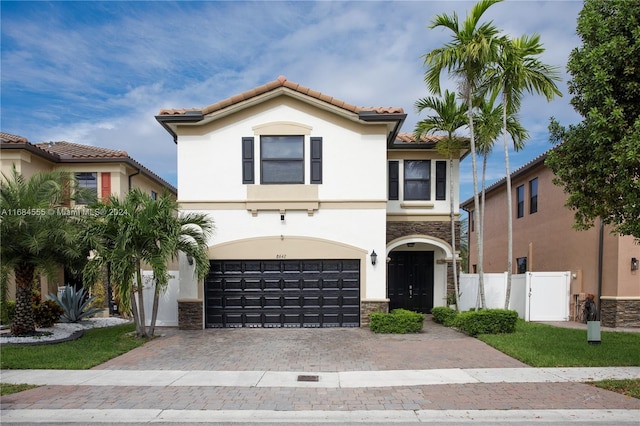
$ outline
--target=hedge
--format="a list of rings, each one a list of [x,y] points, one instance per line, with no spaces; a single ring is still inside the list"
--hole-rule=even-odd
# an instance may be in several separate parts
[[[420,313],[415,312],[402,309],[395,309],[388,313],[383,313],[375,312],[370,314],[370,329],[376,333],[395,333],[399,334],[416,333],[422,330],[424,321],[424,315]]]
[[[433,321],[437,323],[442,324],[446,326],[451,326],[458,314],[456,310],[453,309],[446,306],[442,306],[438,307],[434,307],[431,312]]]
[[[452,325],[461,331],[472,336],[480,334],[492,334],[511,333],[515,331],[516,324],[518,317],[518,312],[511,310],[493,309],[488,310],[470,311],[461,313],[456,316]]]

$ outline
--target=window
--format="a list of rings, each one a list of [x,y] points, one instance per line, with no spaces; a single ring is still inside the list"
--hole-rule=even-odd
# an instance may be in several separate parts
[[[446,200],[446,195],[447,161],[436,161],[436,200]]]
[[[536,213],[538,210],[538,205],[537,201],[538,195],[538,178],[533,178],[529,183],[530,205],[529,204],[530,210],[530,214]]]
[[[261,183],[266,184],[304,184],[304,136],[261,136]]]
[[[518,274],[522,274],[527,272],[527,257],[520,257],[522,258],[517,258],[517,272]]]
[[[155,191],[151,191],[150,195],[151,199],[155,201],[156,199],[157,201],[157,193]]]
[[[474,210],[473,210],[469,212],[470,231],[471,232],[475,232],[475,223]]]
[[[430,161],[426,160],[404,160],[404,200],[430,200]]]
[[[78,182],[78,186],[85,189],[83,190],[97,198],[97,172],[79,172],[74,174]],[[88,197],[79,197],[75,200],[76,204],[84,205],[89,203],[91,199]]]
[[[517,199],[517,218],[522,218],[524,215],[524,185],[522,185],[517,187],[516,191]]]
[[[388,200],[399,200],[399,161],[389,161],[388,166]]]

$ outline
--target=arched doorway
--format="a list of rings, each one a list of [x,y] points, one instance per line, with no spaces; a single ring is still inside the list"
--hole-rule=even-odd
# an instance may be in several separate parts
[[[389,243],[387,249],[387,294],[389,301],[389,309],[401,308],[423,313],[430,313],[433,306],[442,306],[446,304],[448,274],[447,260],[451,260],[451,253],[450,246],[445,242],[436,238],[420,235],[413,235],[400,238]]]

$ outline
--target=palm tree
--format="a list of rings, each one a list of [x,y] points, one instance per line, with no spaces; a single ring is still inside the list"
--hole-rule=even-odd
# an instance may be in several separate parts
[[[460,23],[455,12],[450,16],[445,14],[439,15],[432,21],[430,28],[445,27],[453,32],[451,41],[441,48],[435,49],[424,56],[424,64],[428,66],[425,76],[425,81],[430,89],[436,93],[440,94],[440,75],[445,69],[459,79],[459,84],[467,105],[467,115],[470,134],[470,141],[474,194],[474,212],[475,222],[479,224],[479,205],[475,139],[473,121],[473,97],[485,72],[490,65],[497,60],[499,43],[497,39],[498,29],[490,22],[479,25],[479,21],[486,10],[494,4],[503,0],[482,0],[475,5],[464,21]],[[484,291],[482,249],[478,244],[478,261],[479,285],[482,307],[486,306]]]
[[[153,200],[150,195],[137,188],[128,193],[123,201],[113,195],[108,202],[108,206],[95,206],[116,213],[99,218],[86,236],[88,242],[94,249],[93,261],[87,263],[84,272],[85,284],[89,285],[93,283],[106,265],[110,265],[111,280],[121,297],[121,305],[124,310],[132,312],[136,326],[137,337],[148,337],[154,333],[157,314],[159,296],[166,288],[170,279],[167,263],[181,251],[195,259],[195,272],[200,280],[208,271],[207,242],[213,231],[213,223],[203,214],[186,214],[179,217],[177,204],[168,194],[164,194],[157,200]],[[147,331],[144,304],[142,270],[143,265],[150,267],[154,277],[154,303],[150,328]]]
[[[487,72],[487,81],[490,86],[498,88],[502,92],[503,100],[503,128],[506,129],[508,124],[508,115],[519,111],[522,97],[524,92],[543,94],[549,102],[555,95],[563,96],[554,82],[560,80],[557,68],[542,63],[537,57],[545,51],[540,41],[540,37],[537,33],[531,36],[525,35],[515,39],[503,38],[501,45],[501,53],[495,67]],[[508,215],[507,213],[507,223],[508,250],[507,259],[507,286],[505,302],[505,309],[508,309],[511,287],[513,247],[511,179],[509,161],[509,148],[507,138],[507,132],[503,132],[503,145],[505,160]]]
[[[460,150],[466,146],[466,138],[455,137],[455,132],[460,128],[467,125],[466,114],[467,105],[463,103],[459,106],[456,102],[456,94],[447,90],[444,94],[444,99],[430,97],[417,100],[415,106],[419,113],[427,109],[432,110],[436,115],[431,115],[417,123],[414,133],[418,141],[425,135],[436,132],[445,132],[446,136],[437,143],[436,149],[447,156],[449,161],[449,215],[451,222],[451,244],[453,276],[453,290],[456,296],[456,306],[460,306],[460,293],[458,289],[458,271],[456,263],[456,224],[454,210],[454,203],[455,187],[453,183],[453,157],[460,158]]]
[[[478,150],[483,158],[481,185],[480,215],[478,230],[478,241],[483,240],[485,209],[486,170],[488,157],[492,152],[495,141],[503,131],[503,113],[504,109],[502,104],[495,105],[500,90],[494,89],[490,93],[488,98],[480,97],[476,98],[476,113],[474,119],[476,131],[476,138]],[[510,113],[507,117],[507,132],[513,141],[515,150],[518,151],[524,147],[524,142],[528,137],[528,133],[521,124],[514,113]]]
[[[467,125],[466,116],[467,105],[463,103],[458,106],[454,92],[445,91],[444,98],[429,97],[420,99],[415,103],[417,111],[432,110],[435,114],[427,117],[416,124],[414,133],[417,141],[425,135],[436,132],[445,132],[446,136],[437,143],[437,150],[448,156],[449,170],[449,187],[452,260],[454,287],[456,306],[460,306],[457,268],[456,259],[457,254],[456,247],[456,236],[454,206],[454,199],[455,191],[453,175],[453,158],[459,158],[460,150],[466,146],[467,139],[455,136],[457,130]]]
[[[81,222],[88,216],[70,214],[71,210],[63,209],[71,194],[79,195],[81,191],[69,174],[62,171],[52,171],[36,173],[28,180],[17,171],[14,165],[10,175],[2,174],[3,178],[0,184],[0,231],[2,238],[0,253],[3,269],[13,270],[16,286],[16,306],[15,315],[11,328],[11,334],[17,336],[31,335],[35,333],[35,327],[31,303],[34,278],[37,272],[43,271],[52,275],[56,268],[63,264],[77,263],[83,255],[79,242]],[[89,198],[89,194],[82,192],[82,198]]]

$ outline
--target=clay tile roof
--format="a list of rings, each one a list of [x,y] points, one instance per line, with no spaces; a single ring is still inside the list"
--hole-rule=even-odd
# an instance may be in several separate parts
[[[396,143],[436,143],[441,140],[445,136],[431,135],[424,135],[420,138],[420,142],[417,142],[413,133],[398,133],[397,140],[396,138]]]
[[[28,139],[25,137],[2,132],[0,132],[0,141],[4,143],[28,143]]]
[[[252,98],[276,89],[280,87],[284,87],[330,104],[354,113],[359,113],[363,111],[373,112],[379,114],[400,114],[404,113],[404,109],[397,107],[358,107],[340,100],[311,89],[294,82],[289,81],[282,75],[275,80],[258,87],[246,91],[205,107],[201,110],[203,116],[235,104]],[[164,109],[160,111],[159,115],[184,115],[189,111],[201,111],[196,109]]]
[[[48,142],[33,144],[37,147],[50,153],[62,156],[69,156],[72,158],[128,158],[127,152],[120,150],[116,150],[72,143],[64,141],[58,142]]]

